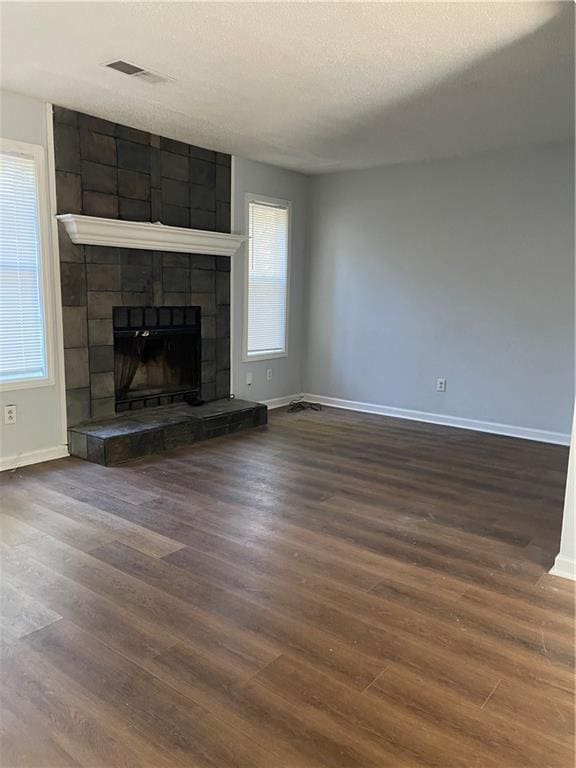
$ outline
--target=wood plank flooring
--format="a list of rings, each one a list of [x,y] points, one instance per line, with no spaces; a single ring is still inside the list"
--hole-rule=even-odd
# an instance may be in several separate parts
[[[558,549],[567,458],[566,448],[327,409],[319,413],[272,412],[269,426],[110,469],[69,458],[0,475],[2,571],[0,764],[5,768],[145,768],[415,768],[572,768],[574,761],[574,596],[571,583],[546,574]]]

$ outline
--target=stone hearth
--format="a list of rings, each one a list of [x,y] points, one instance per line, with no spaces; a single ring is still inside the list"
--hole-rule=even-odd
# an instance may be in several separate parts
[[[267,407],[262,404],[236,399],[225,399],[194,407],[183,404],[179,404],[133,412],[129,415],[76,426],[69,430],[69,448],[72,455],[107,466],[123,463],[129,460],[187,445],[211,438],[237,432],[247,428],[262,426],[267,423]]]

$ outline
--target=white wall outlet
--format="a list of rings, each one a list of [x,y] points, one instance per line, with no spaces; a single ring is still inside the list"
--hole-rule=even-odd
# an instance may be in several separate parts
[[[448,381],[444,378],[437,378],[436,389],[437,392],[446,392],[447,382]]]
[[[249,387],[250,386],[253,384],[253,376],[252,372],[247,372],[246,375],[246,383]]]
[[[273,370],[272,368],[268,368],[266,371],[266,380],[268,381],[272,381],[273,377]]]
[[[7,425],[15,424],[17,421],[17,406],[13,404],[11,405],[4,405],[4,424]]]

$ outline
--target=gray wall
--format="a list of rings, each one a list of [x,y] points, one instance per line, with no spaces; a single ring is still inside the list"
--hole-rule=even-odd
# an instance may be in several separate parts
[[[17,404],[17,423],[6,427],[0,417],[0,468],[5,468],[60,454],[64,455],[67,451],[63,413],[64,405],[61,363],[61,335],[56,317],[52,317],[46,329],[54,346],[55,383],[53,385],[0,391],[0,410],[7,404]],[[0,137],[40,145],[47,149],[48,144],[46,104],[41,101],[3,91],[0,94]],[[43,253],[51,274],[54,311],[59,300],[59,283],[56,266],[56,257],[49,241]]]
[[[245,194],[250,193],[289,200],[292,204],[291,261],[288,337],[288,357],[248,363],[242,362],[242,341],[244,309],[244,267],[246,255],[245,245],[232,259],[232,390],[237,396],[262,401],[302,392],[302,358],[304,333],[305,287],[309,179],[303,175],[264,164],[234,157],[232,175],[232,232],[240,234],[246,234],[245,207]],[[254,377],[252,386],[246,385],[246,375],[250,371]],[[266,380],[266,371],[269,367],[273,370],[273,378],[270,382]]]
[[[315,394],[458,417],[566,433],[570,432],[574,371],[574,225],[573,155],[571,146],[559,144],[511,153],[488,153],[467,158],[396,166],[316,177],[311,181],[309,320],[304,372],[304,390]],[[447,393],[436,393],[436,377],[448,378]]]

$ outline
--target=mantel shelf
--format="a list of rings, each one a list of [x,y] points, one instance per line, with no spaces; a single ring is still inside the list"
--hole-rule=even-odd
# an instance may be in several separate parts
[[[79,244],[126,248],[226,256],[231,257],[246,239],[244,236],[208,231],[169,226],[157,223],[127,221],[74,214],[63,214],[56,217],[63,224],[72,242]]]

